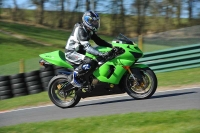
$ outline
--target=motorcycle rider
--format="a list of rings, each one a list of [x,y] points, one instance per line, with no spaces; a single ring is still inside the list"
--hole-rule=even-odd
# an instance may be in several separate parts
[[[97,61],[85,56],[86,51],[87,52],[93,55],[103,57],[101,58],[106,58],[108,55],[108,53],[103,53],[95,49],[90,45],[89,41],[90,39],[94,41],[97,45],[102,46],[108,47],[112,48],[112,45],[101,39],[96,33],[100,27],[100,18],[98,14],[93,11],[87,11],[83,14],[82,19],[82,23],[76,23],[72,32],[69,38],[65,47],[65,54],[66,60],[67,60],[73,64],[79,65],[78,66],[73,72],[71,76],[72,76],[71,84],[76,87],[82,87],[83,83],[80,79],[80,77],[87,73],[91,73],[90,74],[94,71],[98,64],[98,62]]]

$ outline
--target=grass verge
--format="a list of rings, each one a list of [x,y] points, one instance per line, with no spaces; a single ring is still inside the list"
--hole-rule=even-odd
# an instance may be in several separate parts
[[[32,26],[21,24],[12,23],[6,22],[2,22],[0,21],[1,28],[2,30],[10,32],[14,34],[19,34],[24,36],[25,37],[33,39],[40,42],[44,42],[48,44],[52,44],[54,46],[59,47],[63,47],[66,42],[66,41],[70,34],[70,32],[65,31],[61,30],[57,30],[44,28]]]
[[[0,65],[2,65],[17,61],[19,61],[21,59],[29,59],[34,57],[38,57],[39,54],[52,51],[59,49],[55,47],[49,47],[45,46],[26,40],[17,39],[13,37],[0,33],[0,39],[1,37],[0,44]]]
[[[151,112],[133,113],[113,115],[97,117],[88,117],[84,118],[66,119],[46,122],[28,123],[13,126],[3,127],[0,128],[0,133],[28,133],[32,132],[37,133],[61,133],[65,132],[70,133],[108,133],[112,132],[113,133],[134,133],[132,132],[146,133],[199,133],[200,129],[200,110],[188,110],[184,111],[173,111]]]
[[[199,82],[200,76],[200,68],[194,68],[190,69],[187,69],[175,71],[160,73],[158,73],[156,74],[158,79],[158,86],[161,87],[174,87],[187,85],[191,85],[200,84]]]

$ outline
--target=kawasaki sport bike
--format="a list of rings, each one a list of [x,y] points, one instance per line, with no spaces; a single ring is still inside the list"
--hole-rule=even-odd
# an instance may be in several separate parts
[[[61,108],[66,108],[73,107],[78,104],[82,97],[83,98],[97,96],[109,95],[126,93],[130,96],[135,99],[146,99],[151,97],[155,92],[157,88],[157,78],[154,72],[146,65],[137,63],[138,60],[143,57],[143,52],[139,49],[138,45],[128,38],[122,34],[119,34],[112,42],[113,48],[104,47],[100,46],[94,47],[101,52],[108,52],[109,56],[105,59],[86,53],[86,56],[96,60],[98,62],[98,66],[93,73],[84,75],[82,80],[85,81],[83,87],[79,88],[75,87],[71,84],[71,75],[73,71],[77,66],[68,62],[65,58],[65,54],[59,50],[47,53],[40,54],[41,60],[38,62],[45,67],[54,66],[58,66],[64,68],[56,74],[49,82],[48,87],[48,94],[51,101],[57,106]]]

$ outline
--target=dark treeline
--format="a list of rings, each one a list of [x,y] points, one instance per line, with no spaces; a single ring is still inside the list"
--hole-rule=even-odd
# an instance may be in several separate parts
[[[37,0],[27,0],[27,2],[30,6],[34,6],[36,10],[28,10],[23,7],[23,5],[19,5],[17,0],[10,0],[12,4],[9,9],[4,7],[6,0],[0,0],[0,19],[8,19],[21,22],[21,21],[33,24],[38,24],[56,28],[71,29],[76,22],[81,21],[83,11],[90,10],[96,11],[100,14],[101,18],[101,26],[100,33],[110,35],[114,35],[120,32],[126,34],[130,36],[136,36],[142,34],[158,32],[190,26],[200,24],[200,5],[200,0],[129,0],[129,4],[127,7],[127,0],[106,0],[102,1],[98,0]]]

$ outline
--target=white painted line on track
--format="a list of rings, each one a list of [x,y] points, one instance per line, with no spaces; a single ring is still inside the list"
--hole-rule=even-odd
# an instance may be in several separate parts
[[[125,94],[110,95],[104,96],[99,96],[97,99],[97,97],[95,98],[87,99],[83,99],[79,102],[86,102],[100,100],[109,99],[116,98],[120,97],[129,96],[129,95],[125,93]],[[54,104],[50,104],[50,105],[39,106],[27,108],[16,109],[12,110],[0,111],[0,114],[12,112],[27,110],[41,108],[55,106]],[[177,91],[191,89],[200,89],[200,87],[193,87],[191,88],[187,88],[177,89],[169,90],[157,91],[154,93],[160,93],[164,92]]]

